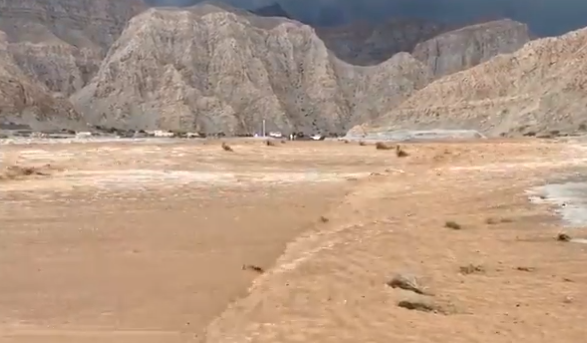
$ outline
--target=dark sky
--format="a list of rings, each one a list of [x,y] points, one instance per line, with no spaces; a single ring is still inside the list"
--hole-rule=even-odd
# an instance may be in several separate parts
[[[456,23],[467,22],[481,18],[507,17],[516,20],[528,23],[533,33],[542,36],[558,35],[576,29],[587,26],[587,0],[276,0],[295,18],[310,24],[327,25],[336,25],[359,19],[377,21],[392,17],[406,17],[419,18]],[[225,0],[226,3],[243,8],[253,8],[271,4],[275,0]],[[159,5],[176,6],[192,5],[202,0],[146,0]]]

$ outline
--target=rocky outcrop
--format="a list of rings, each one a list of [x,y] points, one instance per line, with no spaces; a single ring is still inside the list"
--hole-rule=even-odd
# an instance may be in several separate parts
[[[8,123],[25,124],[37,130],[43,130],[68,127],[79,127],[81,118],[66,98],[55,97],[43,86],[35,82],[25,75],[16,64],[8,50],[8,43],[6,35],[0,31],[0,123]]]
[[[356,67],[340,61],[331,54],[312,28],[287,19],[258,17],[207,4],[183,10],[163,9],[151,9],[133,18],[122,35],[112,47],[93,81],[71,99],[92,123],[115,127],[145,129],[157,128],[177,130],[202,131],[210,133],[245,134],[257,132],[265,119],[268,130],[342,133],[352,125],[372,118],[400,103],[412,92],[428,83],[431,77],[424,66],[409,54],[400,54],[375,67]]]
[[[393,19],[380,24],[374,24],[367,22],[357,22],[342,26],[317,28],[317,32],[328,48],[334,52],[337,57],[349,63],[357,65],[376,65],[390,58],[400,52],[411,52],[417,44],[432,38],[450,29],[448,25],[422,20],[409,20]]]
[[[98,71],[100,63],[103,57],[101,52],[93,49],[85,48],[79,48],[66,44],[33,44],[26,42],[10,44],[8,48],[20,68],[30,77],[45,85],[52,92],[59,93],[67,97],[85,86],[91,78]]]
[[[123,1],[109,0],[0,0],[0,29],[6,33],[9,44],[8,48],[16,62],[29,77],[42,83],[53,92],[69,95],[82,88],[97,71],[102,59],[110,46],[119,36],[129,19],[146,8],[141,0],[127,0]]]
[[[555,130],[564,133],[574,133],[584,131],[587,127],[587,28],[558,37],[536,40],[528,43],[515,53],[498,55],[487,62],[468,70],[446,76],[432,83],[414,94],[397,108],[368,125],[353,130],[369,133],[379,133],[402,129],[476,129],[492,136],[543,133]]]
[[[506,53],[511,53],[517,50],[530,40],[530,35],[526,25],[512,20],[504,19],[465,27],[457,30],[441,34],[416,46],[413,52],[414,57],[425,63],[433,72],[435,76],[439,77],[470,68],[486,61],[499,54]]]

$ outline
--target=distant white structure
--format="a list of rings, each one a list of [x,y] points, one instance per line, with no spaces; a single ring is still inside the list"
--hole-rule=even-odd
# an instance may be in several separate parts
[[[147,133],[156,137],[167,137],[167,138],[175,136],[174,135],[174,133],[167,131],[159,130],[155,130],[153,131],[146,131]]]
[[[282,138],[283,136],[284,135],[280,132],[270,132],[269,135],[270,137],[277,138]]]
[[[324,137],[323,136],[319,134],[315,134],[310,137],[314,140],[320,140]]]
[[[75,137],[78,138],[87,138],[92,136],[92,133],[90,132],[85,131],[81,132],[76,132]]]

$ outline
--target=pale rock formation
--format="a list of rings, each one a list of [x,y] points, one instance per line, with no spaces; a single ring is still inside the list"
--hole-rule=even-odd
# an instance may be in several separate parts
[[[42,83],[50,90],[67,96],[81,89],[97,71],[102,59],[110,46],[119,36],[130,18],[148,7],[140,0],[126,0],[122,1],[104,0],[0,0],[0,29],[6,33],[9,45],[8,49],[12,54],[16,62],[29,77]]]
[[[574,133],[587,130],[587,29],[582,29],[559,37],[542,39],[529,42],[521,49],[511,54],[503,54],[473,68],[441,78],[415,93],[397,108],[367,125],[354,128],[352,132],[379,133],[402,129],[476,129],[491,135],[544,133],[556,130],[562,133]]]
[[[424,42],[418,43],[413,52],[414,57],[423,62],[431,69],[436,77],[440,77],[473,67],[503,53],[512,53],[519,49],[530,40],[530,34],[526,25],[509,19],[503,19],[470,26],[444,33]]]
[[[311,27],[282,18],[262,18],[243,11],[232,10],[215,5],[206,4],[187,9],[151,9],[133,18],[121,36],[111,48],[98,73],[90,84],[71,98],[79,110],[84,112],[90,122],[115,127],[126,128],[178,130],[233,134],[251,134],[259,130],[264,119],[267,123],[267,130],[286,132],[292,131],[342,133],[355,124],[373,118],[403,101],[411,92],[422,87],[431,80],[431,75],[423,65],[407,53],[400,54],[375,67],[355,67],[339,60],[330,53]]]
[[[42,85],[35,82],[25,75],[16,64],[8,50],[8,43],[6,35],[0,30],[0,123],[8,123],[25,124],[36,130],[43,130],[68,127],[79,127],[81,118],[67,99],[54,96]]]
[[[375,65],[383,62],[399,52],[412,52],[418,43],[423,42],[449,30],[449,25],[420,20],[391,19],[382,23],[356,22],[342,26],[318,28],[317,32],[328,48],[334,52],[337,57],[349,63],[357,65]]]

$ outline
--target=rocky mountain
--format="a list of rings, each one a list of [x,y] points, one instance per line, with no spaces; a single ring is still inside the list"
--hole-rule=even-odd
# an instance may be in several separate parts
[[[265,17],[217,3],[205,3],[194,7],[149,9],[139,0],[26,0],[19,2],[0,1],[0,28],[6,31],[4,45],[6,75],[29,91],[18,93],[6,82],[2,91],[15,96],[3,105],[4,113],[27,113],[29,107],[47,106],[43,113],[52,118],[67,112],[64,118],[79,119],[71,104],[83,115],[85,122],[126,129],[163,129],[233,134],[250,134],[258,131],[265,119],[269,130],[341,133],[359,123],[376,120],[379,116],[398,106],[414,92],[421,89],[437,77],[471,67],[499,53],[513,51],[527,39],[527,30],[524,25],[510,21],[500,21],[449,32],[448,26],[416,21],[393,21],[374,29],[353,32],[347,43],[338,46],[355,46],[356,50],[348,55],[367,64],[376,60],[381,63],[366,67],[352,65],[342,61],[326,47],[335,40],[323,42],[314,28],[273,14],[281,11],[278,6],[267,7]],[[334,31],[327,31],[340,42],[345,40]],[[414,55],[396,52],[414,48]]]
[[[440,77],[473,67],[503,53],[511,53],[517,51],[526,43],[530,41],[530,35],[527,25],[507,19],[503,19],[469,26],[456,30],[444,33],[417,45],[413,52],[414,57],[423,62],[430,68],[436,77]]]
[[[258,17],[246,12],[207,4],[185,9],[151,9],[133,18],[121,36],[113,45],[92,82],[70,99],[90,122],[114,127],[147,129],[156,127],[165,129],[246,134],[258,131],[263,120],[267,121],[267,128],[285,131],[326,132],[342,133],[355,124],[376,116],[399,103],[414,90],[423,87],[432,77],[425,66],[408,54],[399,54],[379,65],[371,67],[356,67],[341,61],[331,54],[312,28],[283,18]]]
[[[119,36],[130,18],[148,7],[140,0],[113,1],[109,0],[0,0],[0,30],[5,32],[8,42],[8,49],[19,67],[32,79],[41,82],[51,91],[67,96],[81,89],[97,71],[102,59],[111,45]]]
[[[345,61],[357,65],[373,65],[381,63],[399,52],[412,52],[418,43],[423,42],[449,30],[450,25],[421,20],[391,19],[380,24],[360,21],[347,25],[331,27],[320,27],[316,29],[319,36],[325,43],[328,48],[334,52],[336,56]]]
[[[7,35],[0,31],[0,124],[12,123],[28,125],[36,130],[44,130],[80,126],[81,117],[73,108],[69,101],[64,98],[54,97],[45,87],[26,76],[19,68],[8,50],[8,40]]]
[[[399,129],[476,129],[491,135],[507,135],[540,133],[554,130],[573,133],[587,129],[587,29],[583,29],[555,38],[548,38],[532,41],[516,52],[497,56],[473,68],[441,78],[415,93],[398,107],[370,124],[352,129],[351,134],[364,132],[368,134],[386,132]]]

